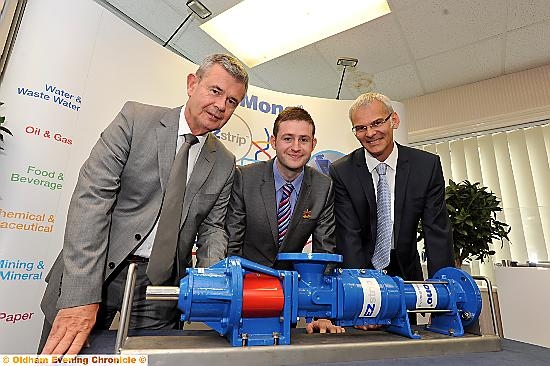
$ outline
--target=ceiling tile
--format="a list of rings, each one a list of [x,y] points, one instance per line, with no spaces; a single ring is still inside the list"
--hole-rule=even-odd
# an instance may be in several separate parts
[[[355,100],[358,96],[363,94],[356,91],[351,91],[347,88],[342,88],[342,90],[340,94],[340,100]],[[332,94],[330,94],[326,96],[326,98],[335,99],[335,96]]]
[[[161,0],[181,15],[186,16],[190,11],[188,7],[186,5],[186,1],[178,0]]]
[[[265,77],[269,75],[258,73],[255,69],[251,69],[247,68],[247,70],[249,77],[249,85],[252,85],[266,89],[273,90],[273,87],[269,81]]]
[[[312,45],[300,49],[299,52],[292,52],[275,59],[259,65],[253,68],[254,72],[260,75],[270,75],[269,80],[275,91],[285,91],[292,90],[292,93],[313,96],[311,90],[321,89],[334,85],[335,90],[337,90],[340,78],[324,60],[318,50]]]
[[[406,9],[404,8],[415,6],[421,2],[426,0],[387,0],[390,7],[391,11]]]
[[[415,96],[424,94],[420,82],[413,65],[411,64],[407,64],[375,74],[373,80],[372,91],[378,92],[387,95],[391,100],[400,101]]]
[[[374,86],[374,74],[364,72],[355,68],[348,68],[346,71],[343,83],[343,87],[347,88],[351,91],[357,93],[358,95],[363,93],[372,91]]]
[[[325,60],[332,66],[334,70],[338,71],[336,62],[339,57],[353,57],[359,60],[357,69],[365,72],[374,73],[411,62],[405,41],[402,36],[393,14],[389,14],[379,18],[318,42],[315,46],[322,54]],[[342,39],[347,40],[342,43]]]
[[[503,36],[499,36],[470,45],[421,60],[417,61],[417,66],[421,80],[427,92],[432,92],[465,84],[497,76],[503,73],[502,63],[503,45]]]
[[[336,99],[336,97],[338,93],[338,85],[334,86],[328,86],[323,88],[313,89],[312,90],[312,94],[314,94],[316,98],[317,97],[331,99]],[[340,100],[353,99],[350,92],[348,91],[346,87],[342,86],[342,89],[340,93]]]
[[[533,25],[524,27],[512,32],[508,32],[506,42],[505,72],[509,73],[526,69],[550,63],[550,19]]]
[[[193,19],[183,26],[170,43],[171,46],[190,60],[195,63],[200,64],[205,57],[214,53],[227,53],[227,51],[216,41],[201,30],[198,26],[200,23],[198,19]]]
[[[414,57],[419,59],[456,48],[462,47],[468,44],[503,33],[506,29],[506,3],[500,0],[463,0],[459,1],[451,0],[431,0],[418,3],[418,6],[412,7],[396,12],[397,16]]]
[[[550,18],[550,1],[546,0],[509,0],[508,13],[507,29],[512,30],[536,23]]]
[[[201,2],[206,8],[212,12],[213,16],[215,16],[223,12],[232,7],[242,0],[201,0]],[[186,6],[187,0],[162,0],[168,4],[175,9],[181,10],[190,9]],[[150,0],[144,0],[147,1],[152,1]]]
[[[163,40],[167,40],[177,28],[183,20],[182,15],[174,10],[171,6],[162,1],[145,1],[123,0],[110,0],[108,2],[122,12],[142,26],[147,29],[156,36]]]

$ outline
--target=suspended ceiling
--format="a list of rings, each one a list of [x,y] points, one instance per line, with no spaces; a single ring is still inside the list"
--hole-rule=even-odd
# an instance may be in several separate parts
[[[251,85],[288,93],[328,98],[336,98],[343,68],[336,65],[337,59],[342,56],[358,58],[359,62],[355,68],[347,68],[341,92],[340,99],[353,99],[363,92],[370,91],[382,92],[395,100],[402,100],[539,66],[550,63],[550,0],[388,0],[392,13],[249,69]],[[183,0],[95,0],[117,15],[163,45],[191,12]],[[193,14],[169,42],[168,47],[198,65],[207,54],[227,51],[198,27],[205,22]],[[237,4],[239,0],[201,0],[214,16]],[[287,24],[281,18],[281,27],[299,27],[299,24]],[[335,0],[335,11],[353,11],[350,9],[339,8]],[[246,38],[246,33],[234,36]]]

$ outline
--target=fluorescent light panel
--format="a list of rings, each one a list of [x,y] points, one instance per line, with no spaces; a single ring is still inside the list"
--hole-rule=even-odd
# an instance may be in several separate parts
[[[204,23],[200,27],[224,47],[248,66],[253,67],[270,60],[377,18],[390,12],[389,6],[385,0],[244,0],[242,2]]]

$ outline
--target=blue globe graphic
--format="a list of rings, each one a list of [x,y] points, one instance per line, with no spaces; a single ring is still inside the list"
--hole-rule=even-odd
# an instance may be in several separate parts
[[[312,156],[307,165],[314,168],[320,172],[327,175],[329,174],[329,167],[331,163],[346,155],[338,151],[330,150],[325,150],[316,153]]]

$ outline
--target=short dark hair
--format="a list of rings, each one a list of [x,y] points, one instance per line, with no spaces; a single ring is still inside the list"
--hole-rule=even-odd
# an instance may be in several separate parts
[[[300,107],[287,107],[276,117],[273,128],[273,136],[277,136],[279,129],[281,123],[285,121],[294,120],[307,122],[313,127],[312,136],[315,136],[315,125],[313,120],[310,114],[304,109]]]
[[[199,68],[196,72],[196,75],[199,79],[215,64],[219,65],[231,75],[238,81],[244,84],[246,91],[248,87],[249,76],[243,64],[239,60],[232,56],[225,54],[212,54],[204,59]]]

